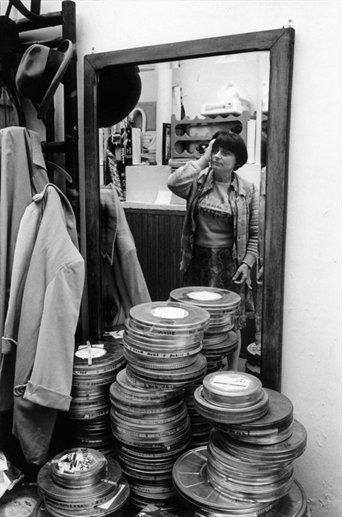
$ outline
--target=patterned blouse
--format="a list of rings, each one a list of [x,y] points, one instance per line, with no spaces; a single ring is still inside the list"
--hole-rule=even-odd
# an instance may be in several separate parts
[[[229,197],[233,218],[234,237],[233,250],[233,257],[238,266],[243,262],[252,267],[258,257],[258,241],[259,197],[255,186],[235,173],[232,179]],[[187,200],[187,208],[184,222],[181,242],[182,254],[180,269],[186,271],[191,260],[197,227],[196,220],[196,211],[198,203],[207,193],[213,189],[214,183],[213,172],[211,168],[201,169],[202,159],[195,161],[190,161],[170,175],[168,179],[168,186],[171,191],[180,197]]]

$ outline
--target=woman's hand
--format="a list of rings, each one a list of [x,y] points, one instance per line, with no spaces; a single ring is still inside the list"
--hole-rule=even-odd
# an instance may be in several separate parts
[[[215,142],[215,138],[209,142],[209,143],[203,154],[201,156],[197,161],[197,167],[201,170],[205,169],[206,168],[210,165],[212,151],[213,143]]]
[[[203,156],[205,157],[209,164],[211,158],[212,150],[213,145],[216,139],[214,139],[210,141],[207,148],[206,149]]]
[[[246,263],[242,263],[238,268],[235,274],[232,279],[234,283],[240,285],[247,281],[249,268],[248,265]]]

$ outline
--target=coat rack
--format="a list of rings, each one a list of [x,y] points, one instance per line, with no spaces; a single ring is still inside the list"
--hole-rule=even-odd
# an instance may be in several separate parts
[[[77,58],[75,52],[63,80],[64,88],[64,141],[55,141],[55,115],[53,103],[48,112],[46,119],[46,140],[43,144],[44,152],[47,160],[54,162],[53,154],[65,154],[64,166],[72,179],[72,188],[73,194],[70,201],[73,206],[77,219],[79,219],[79,213],[78,190],[79,186],[78,167],[78,119],[77,96],[77,72],[76,68]],[[28,47],[36,42],[52,48],[57,48],[63,40],[68,39],[76,45],[76,9],[75,2],[68,0],[61,1],[61,10],[45,14],[40,14],[40,0],[31,0],[31,9],[26,18],[21,18],[16,21],[19,33],[19,44],[17,50],[19,58]],[[61,35],[45,39],[48,27],[61,27]],[[12,7],[16,7],[21,14],[25,13],[25,9],[16,0],[12,0]],[[28,32],[32,33],[32,40],[25,37]]]

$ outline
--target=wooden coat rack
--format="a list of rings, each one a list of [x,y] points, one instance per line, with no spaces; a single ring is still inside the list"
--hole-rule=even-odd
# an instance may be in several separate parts
[[[64,90],[64,141],[55,141],[55,115],[53,103],[48,112],[46,119],[46,141],[43,145],[46,157],[49,161],[54,161],[53,155],[61,153],[65,155],[64,167],[72,179],[72,190],[78,193],[79,189],[78,139],[78,118],[77,95],[77,72],[76,68],[77,58],[75,53],[63,78]],[[39,43],[52,48],[57,48],[63,40],[68,39],[76,46],[76,11],[75,2],[68,0],[61,1],[61,11],[44,14],[40,14],[40,0],[31,0],[30,18],[21,18],[16,21],[19,33],[19,44],[17,52],[20,56],[32,44]],[[44,31],[50,27],[61,27],[61,35],[44,40]],[[79,209],[78,194],[70,199],[74,209],[77,219],[79,219]],[[32,31],[32,39],[27,39],[27,33]],[[17,9],[15,0],[11,5]],[[22,14],[22,9],[18,9]]]

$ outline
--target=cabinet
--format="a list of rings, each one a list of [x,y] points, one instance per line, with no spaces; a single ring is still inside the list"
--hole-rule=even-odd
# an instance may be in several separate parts
[[[166,301],[169,297],[169,293],[174,289],[181,286],[181,281],[182,277],[179,268],[181,256],[181,235],[185,211],[178,210],[134,209],[126,208],[125,212],[127,220],[134,238],[139,260],[151,297],[152,301]]]
[[[247,145],[247,124],[251,114],[247,111],[243,111],[241,115],[213,116],[177,119],[173,114],[171,120],[171,164],[172,168],[176,168],[191,159],[197,159],[201,156],[198,148],[201,144],[208,145],[212,136],[216,131],[221,130],[227,131],[232,130],[240,134]]]

